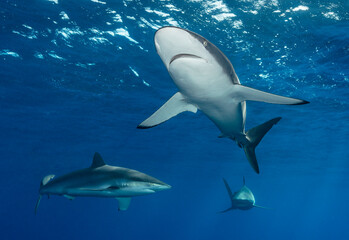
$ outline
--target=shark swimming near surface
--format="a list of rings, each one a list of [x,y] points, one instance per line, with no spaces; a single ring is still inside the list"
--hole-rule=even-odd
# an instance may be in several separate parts
[[[216,125],[221,132],[220,138],[229,138],[236,142],[239,147],[243,149],[248,160],[255,172],[259,173],[259,168],[256,157],[255,152],[256,147],[264,136],[282,117],[277,117],[247,131],[245,131],[246,110],[246,101],[258,101],[276,104],[298,105],[309,103],[308,101],[271,94],[241,85],[238,77],[232,65],[226,56],[214,45],[203,37],[191,31],[176,27],[164,27],[157,30],[154,37],[154,41],[157,52],[162,60],[179,91],[175,94],[159,109],[136,127],[142,129],[154,127],[183,112],[187,111],[195,113],[200,110]]]
[[[231,200],[231,207],[225,210],[220,212],[221,213],[236,209],[244,210],[248,210],[254,207],[262,208],[266,208],[255,204],[255,200],[254,196],[252,192],[245,184],[245,179],[243,176],[243,185],[240,190],[234,193],[233,194],[226,180],[223,178],[224,183],[227,190],[230,198]]]
[[[121,210],[127,210],[130,204],[131,197],[151,194],[153,193],[171,188],[171,186],[155,178],[141,172],[131,169],[107,165],[104,161],[99,153],[95,153],[92,164],[89,168],[87,168],[69,173],[65,175],[55,178],[55,175],[47,175],[42,179],[39,191],[40,194],[35,207],[35,214],[36,214],[42,195],[57,195],[64,196],[71,200],[77,197],[95,197],[116,198],[119,204],[118,209]]]

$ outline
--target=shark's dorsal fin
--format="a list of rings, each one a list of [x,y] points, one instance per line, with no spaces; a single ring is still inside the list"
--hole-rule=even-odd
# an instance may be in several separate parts
[[[93,161],[91,167],[92,168],[96,168],[106,165],[100,154],[97,151],[94,156]]]
[[[243,186],[245,186],[245,177],[243,175]]]

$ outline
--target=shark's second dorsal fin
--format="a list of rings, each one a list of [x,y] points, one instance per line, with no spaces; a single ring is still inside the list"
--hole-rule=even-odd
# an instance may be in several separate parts
[[[243,175],[243,184],[245,187],[245,177]]]
[[[94,156],[93,161],[91,167],[92,168],[96,168],[106,165],[100,154],[97,151]]]

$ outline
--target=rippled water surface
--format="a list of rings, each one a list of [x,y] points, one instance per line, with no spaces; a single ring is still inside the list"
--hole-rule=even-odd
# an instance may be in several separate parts
[[[337,1],[258,0],[222,1],[184,1],[78,0],[74,1],[46,0],[19,1],[0,0],[0,151],[2,158],[0,162],[1,199],[0,218],[2,239],[290,239],[347,239],[349,188],[349,2],[345,0]],[[231,140],[216,138],[220,133],[214,124],[200,111],[196,114],[184,113],[155,128],[144,130],[136,129],[137,125],[169,99],[177,90],[154,47],[153,36],[158,28],[169,25],[188,29],[202,35],[222,50],[231,61],[243,85],[274,93],[309,100],[310,104],[298,106],[285,106],[247,101],[246,129],[251,128],[278,116],[283,118],[265,137],[256,150],[261,174],[254,173],[241,150]],[[70,201],[62,197],[43,198],[36,217],[34,209],[42,176],[53,173],[58,175],[89,166],[95,151],[100,152],[108,164],[137,169],[172,185],[172,189],[151,195],[133,198],[128,211],[117,212],[117,203],[114,199],[80,198]],[[245,211],[233,211],[223,214],[216,213],[229,207],[230,201],[222,180],[226,178],[234,191],[241,187],[243,175],[254,194],[257,204],[271,208]]]

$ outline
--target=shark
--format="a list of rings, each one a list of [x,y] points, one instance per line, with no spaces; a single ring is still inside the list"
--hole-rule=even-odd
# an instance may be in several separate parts
[[[248,210],[255,207],[267,209],[266,207],[263,207],[255,204],[255,200],[254,196],[252,192],[245,184],[245,179],[243,176],[243,185],[240,190],[236,191],[238,192],[232,193],[232,192],[226,180],[223,178],[224,183],[227,190],[230,198],[231,200],[231,207],[225,210],[219,213],[223,213],[236,209],[244,210]]]
[[[299,99],[281,96],[265,92],[249,87],[241,85],[240,81],[230,61],[216,46],[206,39],[198,34],[188,30],[177,27],[167,26],[157,30],[154,37],[155,48],[179,91],[172,96],[169,100],[149,117],[137,126],[137,128],[144,129],[154,127],[183,112],[190,112],[195,113],[200,110],[217,126],[221,133],[219,137],[231,139],[236,142],[239,147],[243,149],[249,162],[256,173],[260,172],[255,152],[256,147],[264,136],[274,125],[280,121],[281,117],[274,118],[245,132],[246,112],[246,101],[256,101],[276,104],[295,105],[299,105],[309,103],[308,101]]]
[[[171,188],[171,186],[159,180],[144,173],[131,169],[115,166],[111,166],[106,164],[99,153],[96,152],[93,157],[93,161],[90,167],[72,172],[55,178],[55,175],[51,174],[44,177],[41,182],[39,190],[39,196],[35,208],[35,215],[36,213],[41,199],[43,195],[60,195],[72,200],[76,197],[93,197],[116,198],[118,202],[118,210],[123,211],[128,209],[132,197],[150,194]]]

